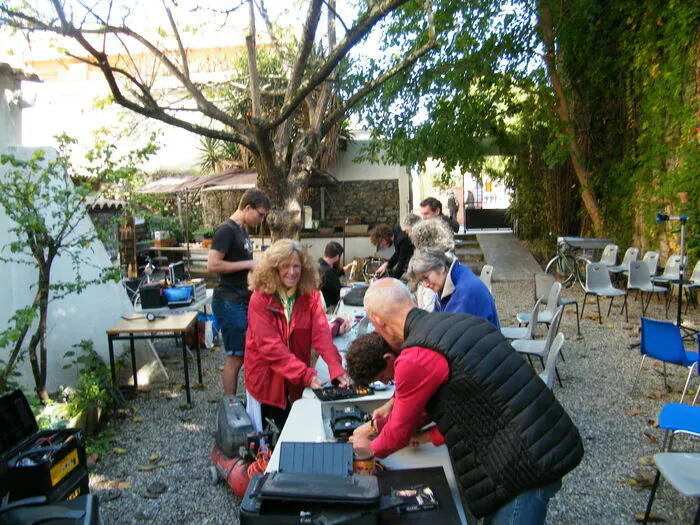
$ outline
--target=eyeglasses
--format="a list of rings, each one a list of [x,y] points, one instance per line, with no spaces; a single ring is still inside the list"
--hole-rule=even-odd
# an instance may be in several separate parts
[[[430,282],[429,278],[430,272],[429,272],[418,278],[420,282],[427,286],[428,284],[429,286]]]
[[[268,213],[269,212],[262,212],[255,208],[254,211],[258,214],[260,218],[264,219]]]

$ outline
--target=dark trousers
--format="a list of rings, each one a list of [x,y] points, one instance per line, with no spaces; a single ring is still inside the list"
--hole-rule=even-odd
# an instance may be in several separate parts
[[[281,432],[290,412],[290,406],[288,405],[284,410],[277,407],[264,404],[261,403],[261,412],[263,428],[267,425],[266,419],[271,419]]]

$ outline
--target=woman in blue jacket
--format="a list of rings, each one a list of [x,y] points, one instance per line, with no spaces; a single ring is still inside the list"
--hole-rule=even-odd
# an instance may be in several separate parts
[[[415,251],[409,266],[409,276],[437,293],[435,304],[435,311],[439,312],[460,313],[466,313],[478,316],[486,319],[500,329],[500,325],[494,299],[485,284],[471,270],[468,266],[461,264],[457,258],[451,253],[447,253],[431,248],[426,248]]]

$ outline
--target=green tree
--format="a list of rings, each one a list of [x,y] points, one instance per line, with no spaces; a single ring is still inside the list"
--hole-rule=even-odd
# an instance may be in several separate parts
[[[16,365],[27,355],[29,359],[37,393],[42,400],[49,399],[46,387],[49,344],[46,337],[49,303],[72,294],[79,294],[89,286],[119,279],[118,268],[102,268],[95,277],[85,277],[88,253],[92,244],[100,240],[100,232],[93,228],[84,228],[86,216],[86,200],[95,188],[119,187],[135,174],[134,163],[145,161],[154,151],[150,146],[128,156],[132,166],[118,166],[110,153],[112,148],[93,150],[89,155],[94,176],[87,179],[77,176],[70,162],[70,148],[76,141],[65,136],[60,136],[58,155],[50,157],[41,150],[35,151],[28,160],[11,155],[0,155],[0,166],[4,167],[0,181],[0,206],[11,221],[9,231],[12,241],[0,250],[0,262],[12,264],[24,264],[36,269],[36,281],[33,286],[34,297],[30,305],[15,312],[10,319],[7,327],[0,335],[0,348],[8,350],[7,359],[0,360],[0,392],[12,387]],[[73,271],[71,279],[57,280],[52,276],[53,266],[58,258],[69,261]],[[72,179],[84,182],[75,184]]]
[[[303,26],[290,29],[297,37],[289,67],[285,67],[278,84],[263,83],[264,72],[260,66],[256,24],[259,19],[264,21],[270,35],[270,45],[274,52],[283,53],[264,2],[249,0],[230,10],[213,10],[212,17],[222,21],[229,16],[247,19],[246,49],[247,79],[246,83],[228,82],[231,92],[248,92],[251,109],[243,115],[227,111],[226,101],[218,100],[208,86],[197,82],[188,54],[187,40],[191,35],[187,25],[192,18],[191,3],[164,1],[164,21],[161,26],[152,16],[148,31],[157,25],[154,37],[137,30],[131,12],[106,0],[89,5],[79,2],[1,0],[0,5],[0,23],[25,32],[29,38],[41,33],[58,35],[79,45],[85,54],[68,53],[73,57],[98,69],[106,79],[115,102],[135,112],[210,138],[238,144],[250,151],[255,158],[260,184],[272,197],[275,209],[271,215],[273,231],[279,236],[296,236],[300,230],[300,199],[312,169],[326,148],[326,137],[359,101],[400,72],[408,70],[422,56],[437,47],[437,41],[431,23],[432,9],[430,0],[385,0],[352,3],[356,15],[348,23],[338,14],[336,0],[308,0]],[[418,32],[418,44],[403,54],[393,54],[378,74],[361,85],[347,86],[340,100],[337,73],[349,53],[390,15],[404,7],[423,12],[423,23]],[[162,98],[154,84],[153,71],[159,68],[178,83],[180,96],[175,100]],[[279,97],[281,104],[269,105],[262,103],[266,96]],[[121,51],[119,56],[110,55],[107,49],[115,44]],[[294,124],[303,113],[305,125],[295,130]],[[324,10],[326,14],[325,32],[319,28]],[[135,58],[136,50],[152,59]],[[338,36],[337,26],[343,26]]]

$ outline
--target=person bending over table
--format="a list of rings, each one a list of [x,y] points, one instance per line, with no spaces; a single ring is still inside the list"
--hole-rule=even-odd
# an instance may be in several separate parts
[[[392,277],[401,278],[408,268],[409,262],[414,251],[414,247],[408,235],[404,232],[400,226],[396,226],[392,229],[386,224],[380,224],[372,230],[370,237],[370,242],[378,248],[387,248],[394,245],[394,253],[389,260],[381,265],[376,272],[376,277],[381,277],[388,273]]]
[[[466,313],[485,318],[500,329],[499,320],[494,299],[486,286],[479,277],[474,274],[468,266],[461,264],[457,258],[451,253],[446,253],[438,249],[430,248],[424,248],[416,251],[409,265],[409,278],[420,282],[426,287],[436,292],[435,305],[434,311],[450,313]]]
[[[377,457],[383,458],[415,441],[447,446],[460,490],[472,513],[479,518],[485,517],[484,525],[518,524],[537,525],[544,523],[549,500],[560,489],[562,477],[576,467],[583,457],[583,444],[578,430],[564,409],[534,371],[512,348],[494,325],[479,317],[465,314],[428,313],[417,308],[405,287],[395,279],[381,279],[369,287],[364,300],[366,312],[377,333],[359,336],[352,344],[347,355],[348,371],[357,383],[394,380],[396,394],[389,416],[358,427],[351,438],[354,448],[371,448]],[[416,434],[416,429],[430,421],[436,424],[430,429]]]
[[[264,254],[259,264],[249,276],[249,287],[253,291],[248,308],[248,327],[244,361],[245,384],[249,394],[260,404],[262,421],[269,417],[282,429],[294,401],[300,398],[305,387],[321,388],[322,384],[310,364],[312,345],[328,365],[331,379],[336,380],[342,386],[348,386],[349,379],[342,366],[342,359],[332,341],[330,327],[322,307],[318,289],[319,279],[318,269],[303,245],[294,240],[280,240],[273,244]]]

